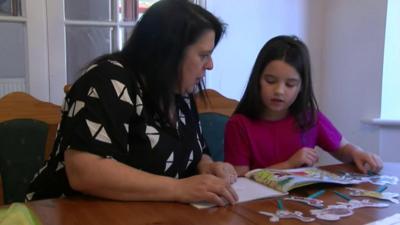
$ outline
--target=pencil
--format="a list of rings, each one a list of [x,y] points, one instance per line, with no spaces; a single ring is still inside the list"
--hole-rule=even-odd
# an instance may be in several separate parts
[[[333,191],[336,195],[348,201],[352,200],[351,199],[350,197],[343,193],[337,191]]]
[[[281,210],[283,210],[284,209],[283,204],[281,199],[278,199],[277,201],[278,205],[278,209]]]
[[[320,190],[308,196],[307,198],[313,198],[311,199],[316,198],[320,196],[325,193],[325,190],[323,189]]]
[[[383,186],[381,186],[377,188],[376,192],[382,193],[384,191],[389,187],[385,185]]]

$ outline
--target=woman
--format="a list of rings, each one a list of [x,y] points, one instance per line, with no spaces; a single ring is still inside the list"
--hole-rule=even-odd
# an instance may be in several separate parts
[[[212,69],[213,65],[211,54],[224,31],[224,27],[218,19],[206,10],[187,1],[177,0],[161,0],[150,8],[138,22],[130,38],[122,51],[100,57],[84,71],[84,75],[74,84],[66,97],[63,109],[63,114],[54,149],[50,158],[35,177],[27,194],[27,200],[58,197],[83,193],[109,199],[131,201],[168,201],[189,202],[206,201],[223,206],[227,202],[233,204],[237,199],[237,195],[230,185],[237,177],[236,172],[230,164],[213,162],[210,157],[199,127],[199,121],[192,94],[196,86],[202,91],[202,79],[206,70]]]

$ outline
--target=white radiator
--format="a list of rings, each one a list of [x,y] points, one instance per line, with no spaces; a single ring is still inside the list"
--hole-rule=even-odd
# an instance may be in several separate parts
[[[18,91],[25,92],[25,79],[23,78],[0,78],[0,98],[9,93]]]

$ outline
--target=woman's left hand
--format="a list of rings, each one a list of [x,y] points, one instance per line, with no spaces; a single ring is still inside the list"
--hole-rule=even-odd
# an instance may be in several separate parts
[[[236,171],[232,165],[228,163],[224,162],[215,162],[210,159],[208,160],[203,159],[200,161],[204,161],[205,162],[200,162],[198,168],[200,174],[211,174],[224,179],[225,180],[230,184],[236,182],[238,176]]]

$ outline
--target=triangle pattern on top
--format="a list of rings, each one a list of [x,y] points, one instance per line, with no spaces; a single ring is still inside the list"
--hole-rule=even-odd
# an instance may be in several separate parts
[[[122,68],[124,68],[124,67],[120,62],[113,60],[108,60],[108,62],[112,63],[112,64]]]
[[[99,98],[98,94],[95,88],[94,87],[90,87],[88,92],[88,96],[95,98]]]
[[[107,143],[111,143],[111,140],[104,128],[101,124],[93,122],[89,120],[86,120],[87,125],[92,135],[92,137],[99,141]]]
[[[186,166],[186,170],[192,162],[193,160],[193,149],[190,154],[188,162]]]
[[[179,110],[179,118],[181,122],[185,125],[186,125],[186,120],[185,115],[181,112],[183,111]]]
[[[128,93],[126,86],[124,84],[117,80],[112,79],[111,81],[115,91],[118,97],[121,101],[124,101],[132,105],[134,105],[133,104]]]
[[[85,106],[85,102],[77,100],[77,101],[74,102],[69,110],[68,115],[68,117],[73,117]]]
[[[190,110],[191,108],[190,100],[189,96],[184,96],[184,100],[187,105]]]
[[[146,125],[148,126],[146,126],[146,131],[145,131],[148,138],[150,142],[152,150],[158,143],[159,141],[159,135],[160,137],[158,130],[155,128],[151,126]]]
[[[137,115],[138,115],[140,116],[142,112],[143,108],[143,104],[140,96],[138,95],[136,95],[136,111]]]
[[[166,162],[165,168],[164,171],[165,172],[168,170],[173,163],[174,161],[174,152],[172,152],[168,158]]]

